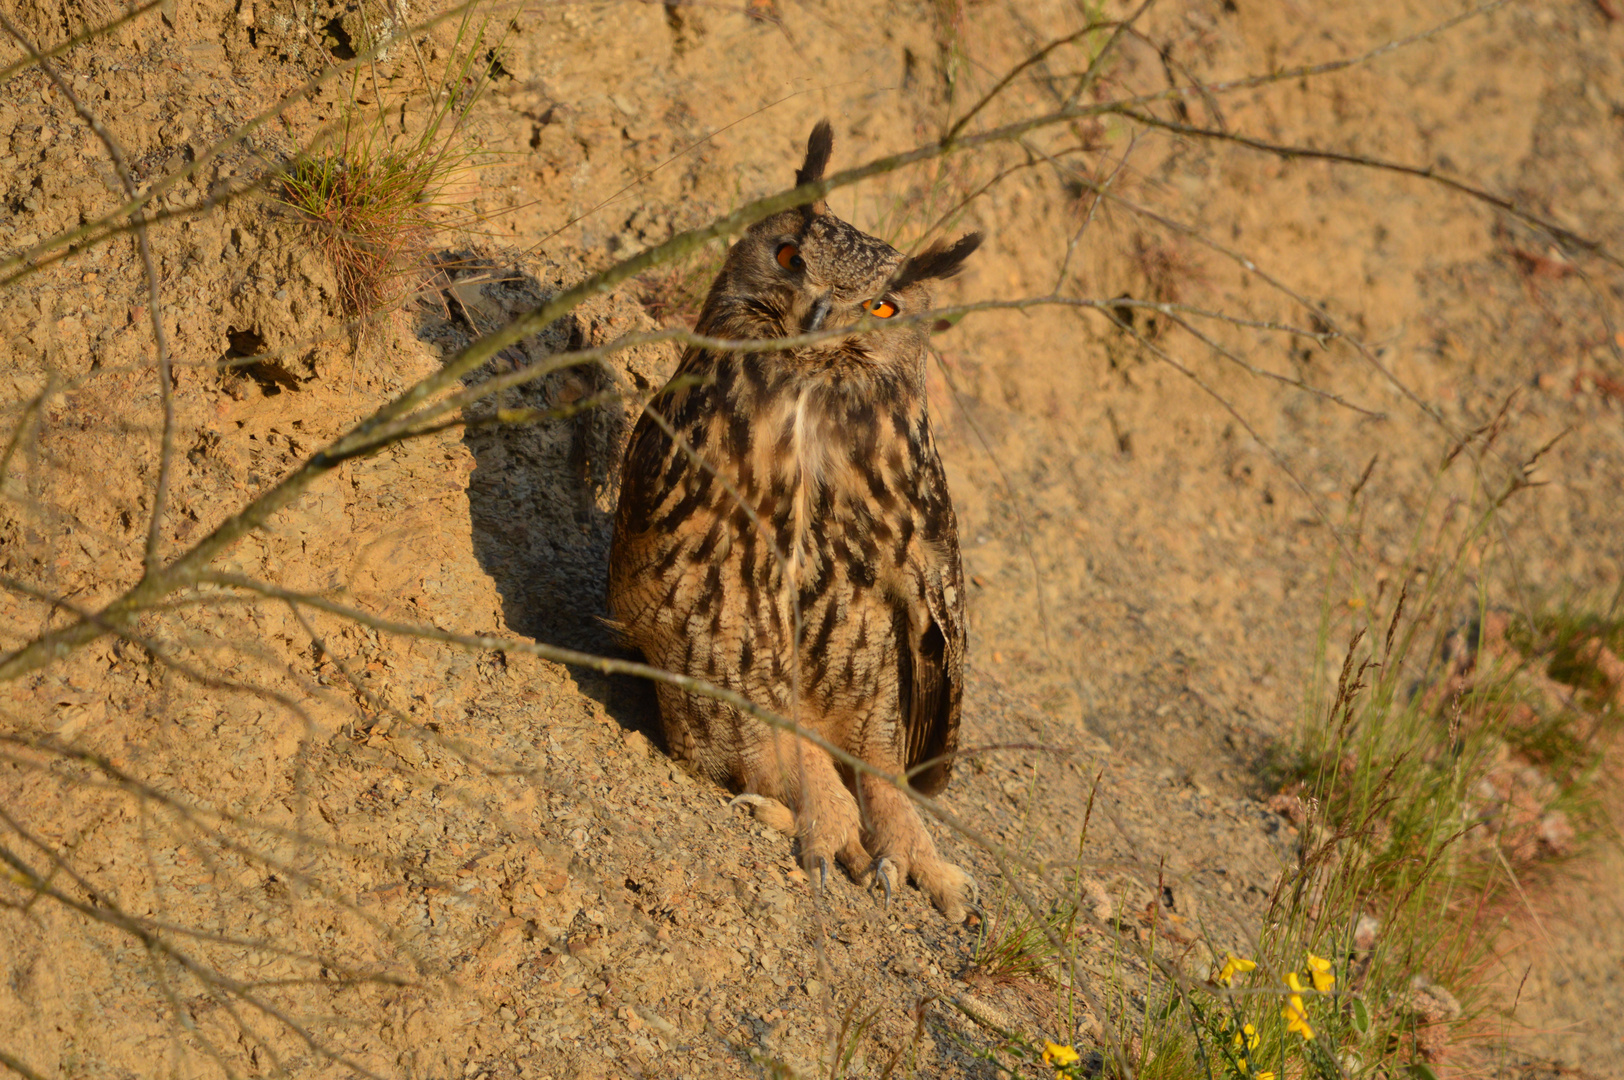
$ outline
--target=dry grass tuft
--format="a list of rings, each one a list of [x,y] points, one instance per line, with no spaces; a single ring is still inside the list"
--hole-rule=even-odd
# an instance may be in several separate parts
[[[489,82],[499,49],[487,44],[485,24],[475,25],[465,14],[444,71],[436,81],[423,74],[432,100],[418,131],[390,133],[387,115],[395,111],[379,99],[375,109],[364,116],[358,94],[360,75],[358,68],[345,109],[339,144],[316,156],[301,156],[287,170],[278,196],[295,210],[314,228],[320,246],[335,268],[344,313],[351,318],[370,316],[391,307],[415,289],[425,271],[432,237],[466,222],[469,211],[450,197],[477,167],[478,154],[467,131],[467,119]]]
[[[388,307],[406,291],[413,268],[421,266],[433,228],[427,195],[436,177],[434,160],[414,160],[411,156],[389,152],[378,156],[334,154],[297,163],[284,181],[282,199],[303,214],[315,228],[319,245],[336,271],[344,313],[355,318]]]

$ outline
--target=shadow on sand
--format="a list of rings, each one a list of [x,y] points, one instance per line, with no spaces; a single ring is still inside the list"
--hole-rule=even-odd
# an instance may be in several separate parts
[[[499,409],[553,409],[599,395],[625,395],[567,418],[528,424],[471,423],[463,437],[476,462],[469,486],[473,553],[497,585],[507,627],[542,643],[609,656],[641,658],[618,643],[606,623],[605,587],[620,460],[641,395],[662,384],[676,357],[670,348],[650,347],[552,373],[478,404],[470,416],[489,421]],[[437,345],[448,358],[476,338],[542,303],[565,283],[563,268],[529,260],[521,267],[480,254],[463,252],[441,256],[437,286],[425,292],[417,305],[417,337]],[[600,344],[635,328],[645,317],[634,305],[611,298],[593,301],[520,345],[508,349],[465,381],[471,386],[562,352]],[[570,668],[581,690],[601,703],[621,725],[661,743],[654,693],[645,681]]]

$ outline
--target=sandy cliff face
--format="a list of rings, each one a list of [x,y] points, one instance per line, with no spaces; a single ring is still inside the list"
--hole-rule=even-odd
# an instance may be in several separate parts
[[[856,1041],[861,1067],[877,1074],[900,1047],[920,1076],[991,1075],[973,1053],[986,1032],[942,1002],[965,995],[1022,1028],[1092,1043],[1100,1017],[1062,1017],[1030,986],[964,980],[977,931],[946,925],[912,889],[887,909],[843,879],[814,896],[786,838],[764,830],[663,756],[644,688],[528,655],[522,642],[613,653],[600,601],[619,450],[632,411],[675,364],[674,346],[656,343],[504,393],[496,406],[546,409],[602,394],[602,408],[541,426],[448,428],[340,464],[219,559],[215,568],[414,626],[520,642],[471,650],[240,591],[187,596],[0,689],[0,845],[40,872],[55,900],[18,872],[0,886],[0,1049],[43,1075],[342,1073],[466,1078],[757,1075],[771,1059],[817,1074],[848,1006],[878,1016]],[[966,759],[944,804],[985,836],[1067,865],[1099,776],[1084,872],[1128,934],[1165,934],[1204,975],[1205,943],[1245,945],[1297,834],[1260,800],[1259,763],[1294,722],[1327,603],[1333,653],[1367,614],[1387,617],[1415,535],[1428,545],[1452,506],[1565,432],[1500,518],[1477,582],[1500,604],[1604,601],[1624,571],[1624,369],[1617,264],[1565,257],[1517,218],[1409,175],[1270,154],[1102,118],[836,192],[835,211],[901,243],[948,217],[989,237],[946,301],[1048,296],[1127,299],[1230,313],[1118,308],[1140,338],[1075,305],[979,313],[938,338],[931,398],[964,532],[972,624],[965,746],[994,749]],[[106,123],[141,190],[201,164],[152,203],[159,319],[174,362],[175,462],[158,554],[171,559],[469,341],[618,258],[788,184],[807,129],[834,120],[837,169],[928,141],[1035,46],[1077,25],[1066,5],[601,5],[496,8],[498,78],[472,117],[477,167],[455,191],[480,227],[439,236],[420,291],[362,331],[345,321],[334,272],[297,216],[260,190],[208,205],[340,120],[353,90],[341,79],[293,96],[389,13],[339,5],[173,0],[57,58],[76,97]],[[1599,8],[1577,3],[1501,9],[1346,71],[1154,105],[1162,121],[1437,167],[1621,251],[1622,32]],[[161,414],[147,284],[133,238],[119,234],[0,285],[0,393],[10,451],[0,501],[0,642],[8,651],[110,602],[139,579],[158,469]],[[1383,2],[1333,13],[1243,2],[1163,7],[1112,66],[1108,92],[1205,83],[1358,54],[1431,26],[1425,7]],[[0,252],[16,252],[116,209],[121,184],[102,144],[41,72],[24,68],[0,86]],[[674,295],[703,286],[710,248],[685,270],[597,299],[494,361],[469,383],[683,317]],[[1621,1064],[1608,1033],[1617,987],[1552,941],[1534,979],[1572,979],[1520,1005],[1544,1049],[1605,1073]],[[448,21],[363,73],[361,107],[399,100],[457,45]],[[1054,107],[1082,61],[1059,52],[986,110],[988,125]],[[117,4],[25,4],[10,16],[43,47],[120,16]],[[1484,472],[1436,472],[1455,435],[1487,423],[1510,401]],[[943,845],[998,896],[995,861],[961,837]],[[1086,951],[1101,986],[1124,960],[1096,933]],[[213,144],[283,100],[289,107],[217,155]],[[420,123],[424,105],[407,101],[387,122]],[[1097,212],[1080,178],[1113,185]]]

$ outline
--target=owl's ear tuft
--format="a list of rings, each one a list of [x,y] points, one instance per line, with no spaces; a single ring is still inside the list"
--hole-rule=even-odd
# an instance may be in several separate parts
[[[805,160],[796,175],[796,187],[822,179],[832,151],[832,127],[826,118],[816,125],[809,136]]]
[[[939,241],[918,254],[906,260],[892,283],[892,289],[900,289],[910,284],[924,280],[949,278],[961,270],[965,261],[981,244],[982,234],[972,231],[950,245]]]

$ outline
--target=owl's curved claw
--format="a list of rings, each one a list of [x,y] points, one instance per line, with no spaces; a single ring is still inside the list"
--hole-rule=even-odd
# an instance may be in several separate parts
[[[820,854],[810,861],[818,867],[817,891],[822,892],[826,887],[829,874],[830,863],[828,857]],[[809,864],[808,869],[812,869]]]
[[[732,798],[728,804],[729,809],[741,806],[741,805],[755,807],[766,806],[770,800],[758,794],[750,793],[743,793]]]
[[[887,856],[883,856],[875,862],[873,870],[873,881],[870,887],[878,886],[884,894],[884,906],[888,908],[894,896],[895,886],[893,880],[896,874],[896,864]]]
[[[979,884],[973,876],[965,873],[965,883],[967,888],[966,907],[981,913],[981,892]]]

